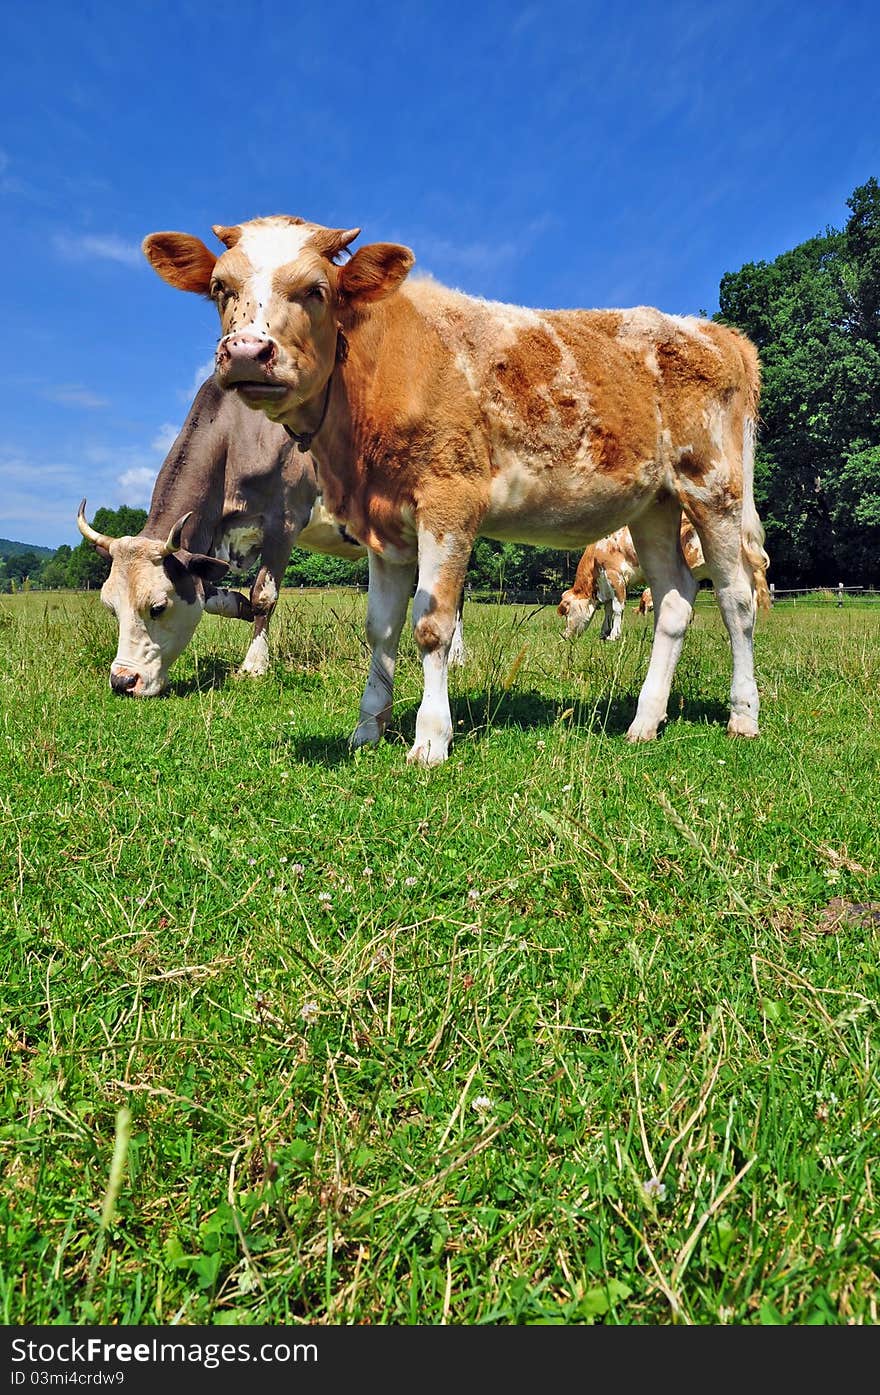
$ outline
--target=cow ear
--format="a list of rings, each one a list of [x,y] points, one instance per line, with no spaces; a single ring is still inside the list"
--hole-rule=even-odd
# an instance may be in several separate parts
[[[219,580],[226,575],[229,570],[229,564],[215,557],[201,554],[192,554],[182,553],[186,567],[191,574],[201,577],[205,581],[214,582]]]
[[[208,292],[217,258],[197,237],[179,232],[158,232],[149,235],[142,241],[142,249],[149,262],[160,277],[175,288],[201,294]]]
[[[415,263],[415,257],[411,250],[404,246],[388,243],[373,243],[360,248],[349,261],[340,268],[337,285],[344,300],[354,306],[377,301],[387,296],[397,289]]]

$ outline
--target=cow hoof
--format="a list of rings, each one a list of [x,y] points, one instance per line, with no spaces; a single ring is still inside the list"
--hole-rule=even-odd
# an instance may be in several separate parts
[[[429,743],[425,745],[414,745],[407,754],[407,764],[418,765],[426,768],[433,767],[446,761],[448,754],[448,745],[441,743]]]
[[[353,751],[366,747],[377,746],[381,741],[384,734],[384,728],[373,718],[361,720],[349,739],[349,747]]]
[[[251,678],[264,677],[268,671],[268,666],[243,663],[237,671],[237,676]]]
[[[727,727],[727,734],[732,737],[756,738],[759,734],[758,724],[749,714],[732,714]]]
[[[658,726],[647,723],[643,723],[636,719],[631,725],[626,734],[627,741],[633,744],[638,744],[652,741],[656,739],[658,734]]]

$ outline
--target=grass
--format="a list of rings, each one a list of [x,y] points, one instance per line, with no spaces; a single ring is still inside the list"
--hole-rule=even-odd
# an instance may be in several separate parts
[[[623,737],[648,660],[648,630],[630,610],[621,645],[600,645],[596,631],[566,646],[554,611],[472,604],[464,612],[470,663],[451,677],[456,741],[448,764],[429,772],[405,766],[422,679],[410,637],[403,644],[393,731],[381,748],[351,756],[346,749],[366,671],[362,595],[285,593],[273,622],[275,662],[266,680],[236,680],[247,628],[208,616],[175,669],[169,697],[141,704],[112,697],[106,678],[116,635],[96,596],[31,595],[0,600],[0,864],[3,1054],[0,1154],[0,1321],[6,1324],[876,1324],[878,1286],[878,1077],[875,1063],[880,930],[876,821],[880,704],[880,607],[778,604],[760,623],[755,647],[763,707],[759,742],[725,738],[730,651],[715,606],[702,594],[677,675],[667,730],[656,744],[630,748]]]

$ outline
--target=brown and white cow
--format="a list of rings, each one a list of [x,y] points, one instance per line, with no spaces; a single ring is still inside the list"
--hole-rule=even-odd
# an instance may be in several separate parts
[[[319,496],[314,463],[309,455],[298,452],[283,429],[245,406],[211,379],[201,385],[184,423],[156,478],[146,524],[138,536],[114,538],[99,533],[86,522],[84,499],[76,521],[81,533],[113,564],[100,598],[115,613],[119,626],[118,650],[111,666],[110,683],[115,692],[137,697],[153,697],[165,689],[170,667],[189,642],[204,611],[253,621],[253,636],[240,672],[255,677],[267,672],[269,657],[267,629],[293,545],[350,558],[362,557],[365,551],[326,511]],[[217,583],[230,569],[247,570],[260,558],[261,565],[248,597],[238,591],[218,588]]]
[[[423,278],[404,282],[415,260],[408,247],[382,242],[366,245],[337,264],[361,230],[335,230],[294,217],[275,216],[213,229],[224,248],[219,257],[189,233],[157,232],[144,239],[144,252],[158,274],[174,287],[214,298],[223,329],[216,353],[217,381],[290,431],[315,457],[326,505],[369,550],[368,634],[373,658],[352,743],[358,746],[380,740],[391,710],[395,659],[414,577],[418,577],[411,618],[425,678],[409,760],[432,766],[446,758],[452,735],[446,664],[471,546],[478,536],[578,549],[627,523],[653,592],[656,612],[651,660],[628,736],[632,742],[653,739],[662,720],[697,586],[681,555],[678,520],[684,510],[699,534],[732,647],[730,734],[757,736],[759,701],[752,659],[756,601],[767,603],[766,553],[753,495],[753,459],[759,385],[758,353],[748,339],[720,324],[643,307],[626,310],[534,310],[477,299]]]
[[[586,548],[579,562],[572,586],[563,593],[557,609],[559,615],[566,617],[564,638],[573,638],[586,630],[600,605],[605,609],[600,639],[614,641],[620,638],[627,591],[644,583],[645,576],[638,558],[629,528],[624,527]],[[700,541],[689,519],[682,517],[680,540],[683,558],[697,581],[708,575]],[[647,614],[653,607],[650,588],[646,588],[638,604],[638,614]]]

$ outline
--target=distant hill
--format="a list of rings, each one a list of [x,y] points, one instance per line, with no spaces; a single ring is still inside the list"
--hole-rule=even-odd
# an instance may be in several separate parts
[[[24,543],[0,538],[0,558],[6,557],[28,552],[36,554],[38,557],[45,558],[53,556],[55,550],[33,544]]]

